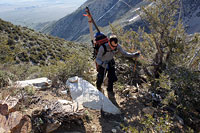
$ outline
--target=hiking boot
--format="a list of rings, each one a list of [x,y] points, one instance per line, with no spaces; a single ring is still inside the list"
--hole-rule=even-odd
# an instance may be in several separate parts
[[[115,93],[112,91],[108,91],[108,97],[111,102],[117,107],[119,108],[119,106],[117,102],[115,97]]]
[[[110,100],[115,98],[115,93],[112,91],[108,91],[108,97]]]

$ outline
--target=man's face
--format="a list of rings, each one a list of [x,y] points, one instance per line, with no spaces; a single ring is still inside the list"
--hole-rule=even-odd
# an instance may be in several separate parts
[[[117,47],[118,44],[113,41],[111,42],[112,46]]]

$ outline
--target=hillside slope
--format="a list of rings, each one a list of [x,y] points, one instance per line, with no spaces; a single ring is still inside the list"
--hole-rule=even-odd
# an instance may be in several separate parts
[[[199,26],[200,18],[200,1],[198,0],[192,0],[188,1],[184,0],[183,3],[183,16],[182,16],[184,24],[185,24],[187,31],[190,34],[192,34],[196,32],[200,32],[200,24]]]
[[[116,0],[112,0],[106,1],[107,0],[100,1],[92,0],[88,0],[87,2],[83,4],[80,8],[71,14],[61,19],[55,23],[49,31],[50,35],[57,36],[63,38],[67,40],[75,40],[82,35],[90,33],[89,32],[87,18],[86,18],[82,15],[85,14],[85,8],[87,5],[90,9],[94,18],[96,21],[98,26],[103,27],[107,26],[115,21],[121,18],[131,9],[141,2],[140,0],[133,1],[131,0],[124,0],[124,2]]]
[[[65,41],[65,40],[46,35],[27,28],[25,27],[16,26],[0,19],[0,51],[1,53],[0,58],[0,62],[3,63],[12,63],[10,62],[17,63],[21,63],[28,62],[26,63],[45,65],[50,64],[58,60],[60,60],[64,61],[67,55],[71,53],[72,52],[71,48],[75,46],[79,50],[78,46],[71,42]]]

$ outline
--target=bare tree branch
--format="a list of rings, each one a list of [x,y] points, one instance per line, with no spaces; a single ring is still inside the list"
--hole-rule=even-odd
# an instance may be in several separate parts
[[[191,60],[190,61],[188,65],[188,68],[190,66],[198,54],[200,50],[200,47],[195,53]]]

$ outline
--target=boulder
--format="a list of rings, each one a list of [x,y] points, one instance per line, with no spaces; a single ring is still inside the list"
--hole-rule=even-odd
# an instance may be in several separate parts
[[[6,113],[7,111],[7,114],[13,112],[17,110],[17,106],[18,106],[19,99],[9,96],[7,96],[7,97],[4,101],[0,101],[0,112],[2,112],[2,114]],[[7,110],[4,109],[7,108]]]
[[[0,128],[0,133],[6,133],[6,129],[5,131],[1,126]]]
[[[115,129],[110,130],[113,132],[111,133],[117,133],[117,130]]]
[[[18,87],[22,87],[33,86],[36,88],[40,89],[49,87],[50,85],[51,87],[52,81],[45,77],[42,78],[40,78],[29,80],[21,81],[17,81],[16,83]]]
[[[18,104],[18,99],[11,97],[7,97],[5,101],[0,101],[0,132],[5,132],[22,133],[27,133],[31,131],[31,122],[30,118],[26,115],[24,116],[20,111],[16,111],[16,107]]]
[[[56,130],[64,123],[69,122],[73,120],[74,121],[78,120],[83,117],[84,113],[84,109],[82,105],[76,102],[73,102],[65,100],[61,100],[53,101],[48,100],[44,102],[43,103],[43,108],[34,111],[32,115],[33,125],[37,125],[33,127],[34,131],[40,131],[48,133],[52,132]],[[36,124],[40,123],[40,125],[38,125]]]
[[[145,107],[147,108],[143,108],[142,111],[146,114],[150,114],[152,117],[155,111],[155,108],[151,107]]]
[[[70,93],[73,100],[74,101],[79,102],[77,103],[83,104],[84,107],[86,107],[97,110],[102,110],[105,112],[113,114],[119,114],[121,113],[119,109],[103,94],[91,84],[87,81],[82,79],[83,78],[76,77],[72,77],[74,78],[69,78],[66,83],[67,87],[70,89]]]
[[[122,93],[127,95],[128,93],[129,95],[130,89],[131,88],[126,88],[125,91],[124,89]]]
[[[46,127],[46,133],[50,133],[58,129],[61,125],[61,123],[57,121],[56,121],[52,123],[47,124],[49,125],[47,126]]]
[[[16,127],[11,130],[12,133],[30,133],[32,130],[31,118],[28,116],[27,115],[23,116],[23,117],[20,121],[20,122]]]
[[[0,127],[1,127],[7,132],[11,131],[11,130],[17,126],[20,122],[23,116],[22,115],[20,112],[13,112],[7,115],[0,115]]]

